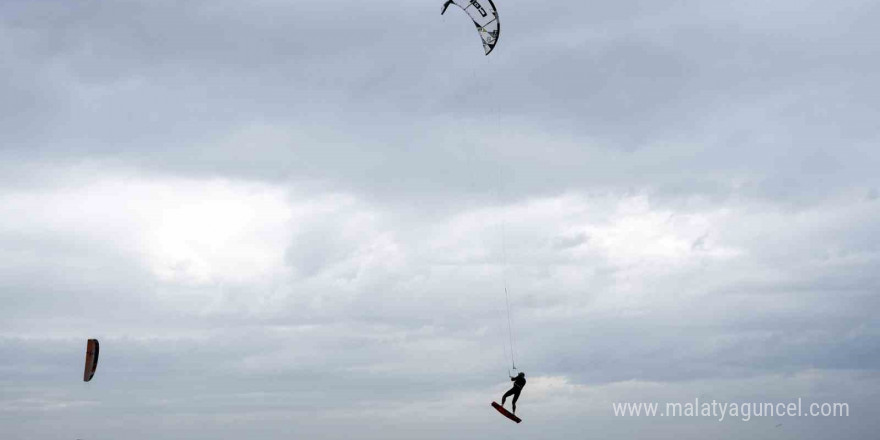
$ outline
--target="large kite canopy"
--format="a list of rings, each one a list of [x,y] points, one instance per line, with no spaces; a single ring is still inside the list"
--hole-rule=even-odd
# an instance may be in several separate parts
[[[99,352],[99,344],[97,339],[89,339],[87,343],[87,347],[83,380],[86,382],[90,381],[94,375],[97,367]]]
[[[481,37],[486,56],[494,49],[500,34],[500,25],[497,10],[492,0],[447,0],[442,7],[441,15],[445,13],[450,4],[454,4],[464,10],[470,17],[473,21]]]

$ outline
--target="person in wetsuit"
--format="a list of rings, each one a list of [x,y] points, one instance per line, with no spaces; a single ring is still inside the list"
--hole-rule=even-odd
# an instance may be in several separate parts
[[[504,394],[502,398],[502,406],[503,406],[507,397],[513,395],[512,403],[513,415],[516,411],[516,403],[519,397],[522,390],[526,384],[525,374],[521,372],[515,377],[510,377],[510,381],[514,382],[513,387]]]

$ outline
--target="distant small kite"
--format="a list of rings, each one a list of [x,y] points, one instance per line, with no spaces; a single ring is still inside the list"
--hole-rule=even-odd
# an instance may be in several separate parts
[[[87,347],[83,380],[88,383],[94,375],[97,367],[99,354],[99,344],[97,339],[89,339],[87,343]]]

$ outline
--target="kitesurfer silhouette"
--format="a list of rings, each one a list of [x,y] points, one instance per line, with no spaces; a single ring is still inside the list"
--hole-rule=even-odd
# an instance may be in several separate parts
[[[513,387],[509,390],[503,395],[501,404],[502,408],[508,396],[513,396],[512,403],[512,407],[514,415],[516,411],[516,403],[519,397],[522,390],[526,384],[525,374],[521,372],[515,377],[510,377],[510,380],[514,382]]]

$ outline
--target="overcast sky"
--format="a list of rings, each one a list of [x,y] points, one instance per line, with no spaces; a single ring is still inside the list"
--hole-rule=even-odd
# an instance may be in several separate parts
[[[487,58],[469,18],[458,8],[439,16],[442,1],[164,0],[7,0],[0,2],[0,407],[0,437],[7,439],[536,439],[876,439],[880,398],[880,86],[880,2],[866,0],[618,1],[614,2],[495,0],[503,24],[499,44]],[[728,418],[614,418],[612,402],[686,402],[695,399],[734,402],[847,402],[850,418]],[[507,389],[511,360],[504,289],[509,289],[515,365],[528,375],[515,426],[488,407]],[[89,384],[81,380],[86,338],[102,342],[98,372]]]

